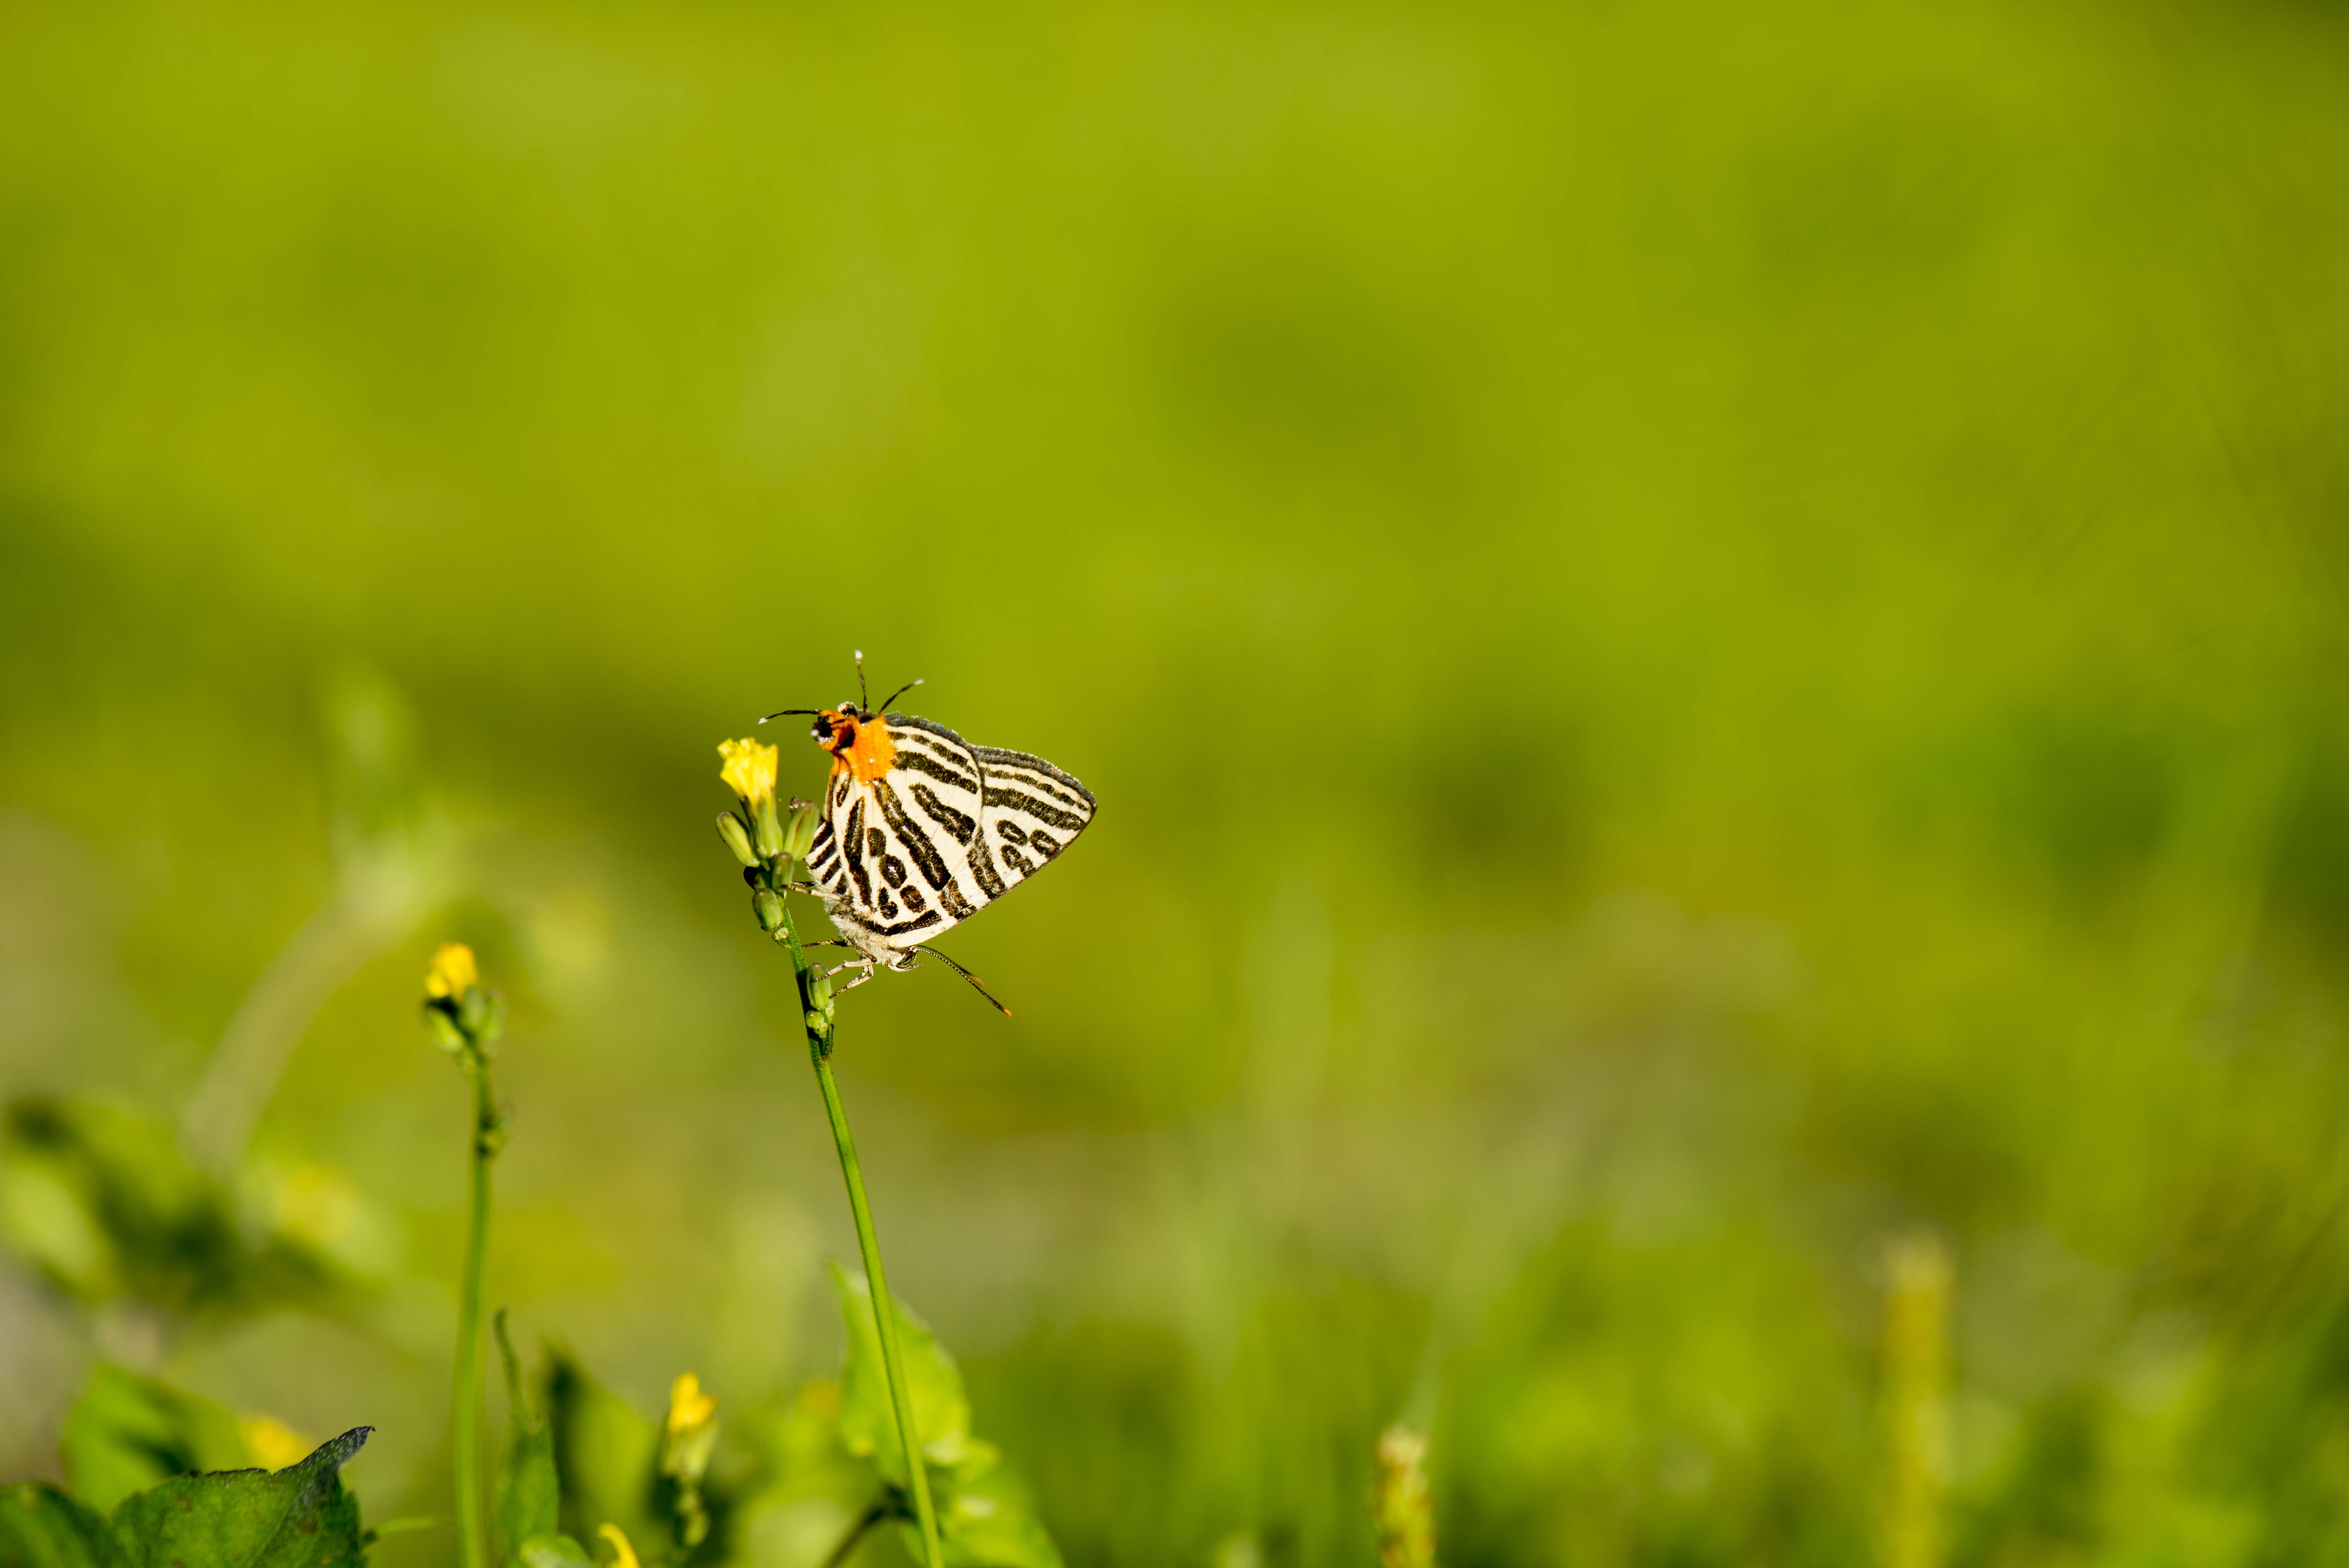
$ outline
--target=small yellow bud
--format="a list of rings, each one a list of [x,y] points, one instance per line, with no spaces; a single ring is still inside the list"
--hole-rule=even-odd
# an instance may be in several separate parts
[[[754,813],[761,801],[771,802],[774,794],[779,759],[779,748],[745,738],[722,741],[718,748],[722,759],[720,778]]]
[[[437,951],[425,981],[427,997],[436,1000],[460,1000],[469,989],[479,986],[479,975],[475,957],[470,947],[460,944],[442,944]]]
[[[642,1568],[627,1537],[618,1525],[606,1522],[599,1527],[598,1535],[614,1545],[616,1555],[611,1568]]]
[[[481,986],[473,951],[460,944],[443,944],[438,950],[425,980],[426,1000],[420,1007],[427,1028],[437,1045],[471,1071],[487,1057],[502,1028],[504,1005],[502,996]]]
[[[1434,1568],[1434,1532],[1432,1507],[1424,1465],[1428,1445],[1426,1436],[1397,1424],[1381,1434],[1376,1446],[1377,1472],[1372,1493],[1372,1521],[1381,1568]]]
[[[703,1393],[696,1373],[687,1372],[680,1375],[673,1384],[666,1423],[666,1433],[672,1442],[693,1435],[712,1423],[718,1405],[715,1398]]]
[[[687,1371],[673,1383],[665,1425],[659,1469],[678,1482],[676,1507],[684,1545],[698,1546],[708,1534],[710,1522],[698,1488],[709,1467],[718,1439],[717,1399],[702,1392],[697,1375]]]

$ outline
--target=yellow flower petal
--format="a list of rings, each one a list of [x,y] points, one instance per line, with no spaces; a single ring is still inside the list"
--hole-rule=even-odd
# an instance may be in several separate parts
[[[754,808],[774,797],[779,760],[779,748],[746,738],[721,742],[718,748],[722,760],[720,778],[746,804]]]
[[[598,1535],[613,1543],[616,1553],[613,1568],[640,1568],[640,1563],[626,1535],[616,1524],[606,1522],[599,1527]]]
[[[317,1446],[297,1434],[282,1423],[268,1416],[254,1416],[239,1421],[241,1433],[250,1452],[260,1464],[270,1470],[279,1470],[299,1463]]]
[[[719,1401],[702,1392],[696,1374],[688,1371],[677,1377],[672,1388],[666,1425],[667,1434],[672,1440],[688,1436],[710,1423]]]
[[[457,999],[480,981],[474,954],[469,946],[459,944],[443,944],[437,951],[425,982],[427,996],[435,999]]]

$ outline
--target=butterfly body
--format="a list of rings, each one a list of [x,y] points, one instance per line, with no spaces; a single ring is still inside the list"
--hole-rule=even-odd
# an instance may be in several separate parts
[[[1092,820],[1095,799],[1077,779],[1041,758],[1016,751],[972,745],[950,729],[920,717],[845,706],[814,714],[813,738],[833,758],[817,830],[806,856],[809,876],[839,934],[867,967],[914,968],[920,948],[1021,882],[1064,850]]]

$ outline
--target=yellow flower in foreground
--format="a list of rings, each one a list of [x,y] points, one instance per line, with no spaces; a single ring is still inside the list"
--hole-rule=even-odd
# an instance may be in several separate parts
[[[479,974],[474,955],[470,947],[460,944],[443,944],[437,951],[425,982],[427,996],[433,999],[460,1000],[466,991],[479,984]]]
[[[254,1416],[239,1421],[241,1433],[250,1452],[262,1466],[272,1470],[279,1470],[298,1463],[312,1451],[316,1445],[293,1431],[284,1424],[268,1416]]]
[[[640,1563],[626,1535],[616,1524],[607,1522],[599,1526],[599,1536],[610,1542],[616,1552],[612,1568],[640,1568]]]
[[[667,1435],[673,1442],[692,1435],[710,1423],[719,1404],[715,1398],[702,1393],[696,1373],[687,1372],[679,1376],[673,1384],[666,1424]]]
[[[720,778],[746,805],[754,809],[774,798],[780,752],[776,745],[763,745],[753,739],[744,739],[722,741],[718,748],[722,759]]]

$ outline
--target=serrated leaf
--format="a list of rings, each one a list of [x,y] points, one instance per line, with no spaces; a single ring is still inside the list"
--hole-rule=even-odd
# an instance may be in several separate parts
[[[0,1490],[0,1568],[119,1568],[122,1561],[104,1516],[46,1483],[23,1483]]]
[[[521,1568],[593,1568],[593,1559],[584,1547],[569,1536],[550,1532],[522,1541],[515,1558]]]
[[[114,1511],[112,1532],[128,1568],[364,1568],[365,1553],[357,1502],[340,1484],[339,1470],[363,1445],[372,1429],[357,1428],[328,1441],[298,1464],[275,1472],[245,1470],[177,1478],[127,1500]]]
[[[902,1489],[908,1480],[887,1381],[872,1297],[864,1278],[833,1264],[828,1268],[843,1314],[848,1346],[841,1382],[840,1436],[851,1453],[870,1459],[886,1480]],[[963,1457],[969,1439],[970,1408],[957,1366],[926,1326],[900,1302],[894,1302],[900,1351],[919,1445],[928,1462],[951,1466]]]
[[[108,1513],[127,1497],[190,1472],[241,1469],[256,1462],[241,1424],[229,1411],[212,1401],[110,1365],[100,1363],[66,1418],[60,1436],[60,1455],[69,1485],[82,1502]]]
[[[574,1539],[591,1540],[603,1522],[616,1522],[636,1543],[647,1566],[668,1560],[665,1549],[669,1538],[666,1512],[658,1507],[659,1429],[655,1423],[602,1386],[564,1351],[550,1351],[544,1398],[561,1488],[560,1528]]]

